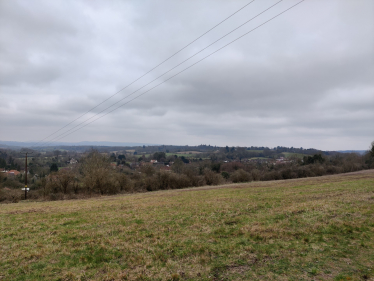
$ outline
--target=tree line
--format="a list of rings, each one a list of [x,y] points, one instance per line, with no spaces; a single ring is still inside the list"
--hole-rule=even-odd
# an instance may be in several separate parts
[[[79,159],[79,163],[61,168],[51,164],[48,172],[36,178],[30,177],[30,187],[29,198],[36,200],[54,200],[116,194],[121,193],[144,192],[169,189],[176,189],[209,185],[216,185],[226,183],[237,183],[311,177],[357,171],[374,167],[374,141],[369,151],[364,155],[360,155],[352,153],[344,154],[323,155],[319,153],[312,155],[306,155],[302,158],[291,158],[282,164],[270,161],[254,162],[246,162],[240,161],[240,156],[234,161],[222,161],[223,156],[216,152],[214,157],[209,157],[196,161],[188,160],[183,156],[171,155],[167,156],[165,152],[159,151],[148,157],[169,164],[168,170],[164,164],[156,165],[146,162],[135,169],[122,163],[126,163],[126,156],[122,154],[116,155],[106,155],[95,150],[92,150]],[[23,194],[20,190],[24,175],[13,178],[9,178],[2,172],[0,178],[0,202],[16,202],[22,199]],[[241,153],[251,150],[231,149],[223,148],[226,152],[226,156],[235,153]],[[13,156],[6,165],[15,165]],[[114,161],[117,165],[111,165]]]

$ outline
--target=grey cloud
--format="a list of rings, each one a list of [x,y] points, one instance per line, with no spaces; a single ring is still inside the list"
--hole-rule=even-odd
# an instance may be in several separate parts
[[[146,94],[63,140],[67,141],[104,140],[114,141],[124,138],[129,141],[177,144],[258,145],[274,146],[279,145],[313,147],[324,149],[365,149],[374,137],[374,131],[370,126],[374,110],[374,35],[374,4],[371,0],[349,1],[318,1],[304,1],[297,7]],[[26,132],[30,139],[38,140],[42,134],[48,135],[98,104],[162,61],[244,4],[246,2],[214,1],[145,1],[141,2],[107,1],[30,1],[19,0],[0,2],[0,91],[1,97],[0,130],[3,140],[23,140],[22,132]],[[222,25],[152,72],[85,116],[82,121],[126,96],[276,1],[255,1],[255,2]],[[119,105],[138,95],[257,25],[297,1],[287,0],[156,82],[119,103]]]

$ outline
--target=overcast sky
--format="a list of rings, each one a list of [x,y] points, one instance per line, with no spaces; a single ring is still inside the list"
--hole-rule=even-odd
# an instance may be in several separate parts
[[[328,150],[351,149],[367,149],[374,138],[374,0],[307,0],[178,75],[115,111],[58,141],[103,141],[190,145],[208,144],[223,146],[290,146]],[[98,1],[0,0],[0,140],[17,141],[38,141],[48,136],[111,96],[251,1],[171,1]],[[153,71],[70,125],[46,140],[50,140],[124,98],[232,30],[280,0],[256,0],[236,14]],[[272,8],[157,80],[117,104],[122,104],[165,80],[298,2],[294,0],[283,0]]]

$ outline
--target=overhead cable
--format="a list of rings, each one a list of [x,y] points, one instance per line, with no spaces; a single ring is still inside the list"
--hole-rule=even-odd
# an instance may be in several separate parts
[[[159,86],[187,70],[197,64],[214,54],[231,44],[235,42],[245,36],[262,26],[276,18],[295,7],[296,6],[305,1],[306,0],[302,0],[297,3],[278,14],[247,32],[236,38],[225,45],[194,63],[175,74],[170,77],[162,82],[154,86],[141,94],[126,102],[97,118],[88,123],[87,123],[73,131],[67,134],[62,134],[47,143],[48,144],[53,141],[62,139],[71,134],[79,130],[100,119],[114,111],[120,108],[138,98],[149,92]]]
[[[151,81],[136,90],[130,94],[117,101],[111,105],[102,110],[89,118],[81,122],[80,123],[61,134],[57,136],[51,140],[46,142],[47,143],[53,142],[55,140],[61,136],[71,131],[92,119],[93,118],[114,106],[120,102],[126,99],[147,86],[151,84],[160,78],[178,67],[194,57],[205,50],[218,42],[232,33],[237,30],[264,13],[283,1],[284,0],[281,0],[277,2],[243,23],[224,35],[200,50],[196,52],[192,55],[175,66],[165,72]]]
[[[255,1],[256,0],[253,0],[248,3],[224,19],[195,39],[176,52],[160,63],[133,81],[132,82],[121,89],[92,108],[82,115],[81,115],[69,123],[65,125],[53,133],[41,140],[35,143],[33,146],[35,146],[40,143],[67,127],[87,114],[101,105],[121,92],[142,78],[163,64],[179,53],[198,40],[226,21],[233,16]]]

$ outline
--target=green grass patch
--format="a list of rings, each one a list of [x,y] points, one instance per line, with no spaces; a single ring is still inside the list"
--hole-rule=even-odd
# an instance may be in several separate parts
[[[255,160],[257,159],[261,160],[262,158],[262,160],[266,159],[270,159],[266,157],[253,157],[249,159]]]
[[[296,153],[288,152],[284,152],[281,154],[285,155],[286,158],[294,157],[302,159],[305,155],[306,157],[306,154]]]

